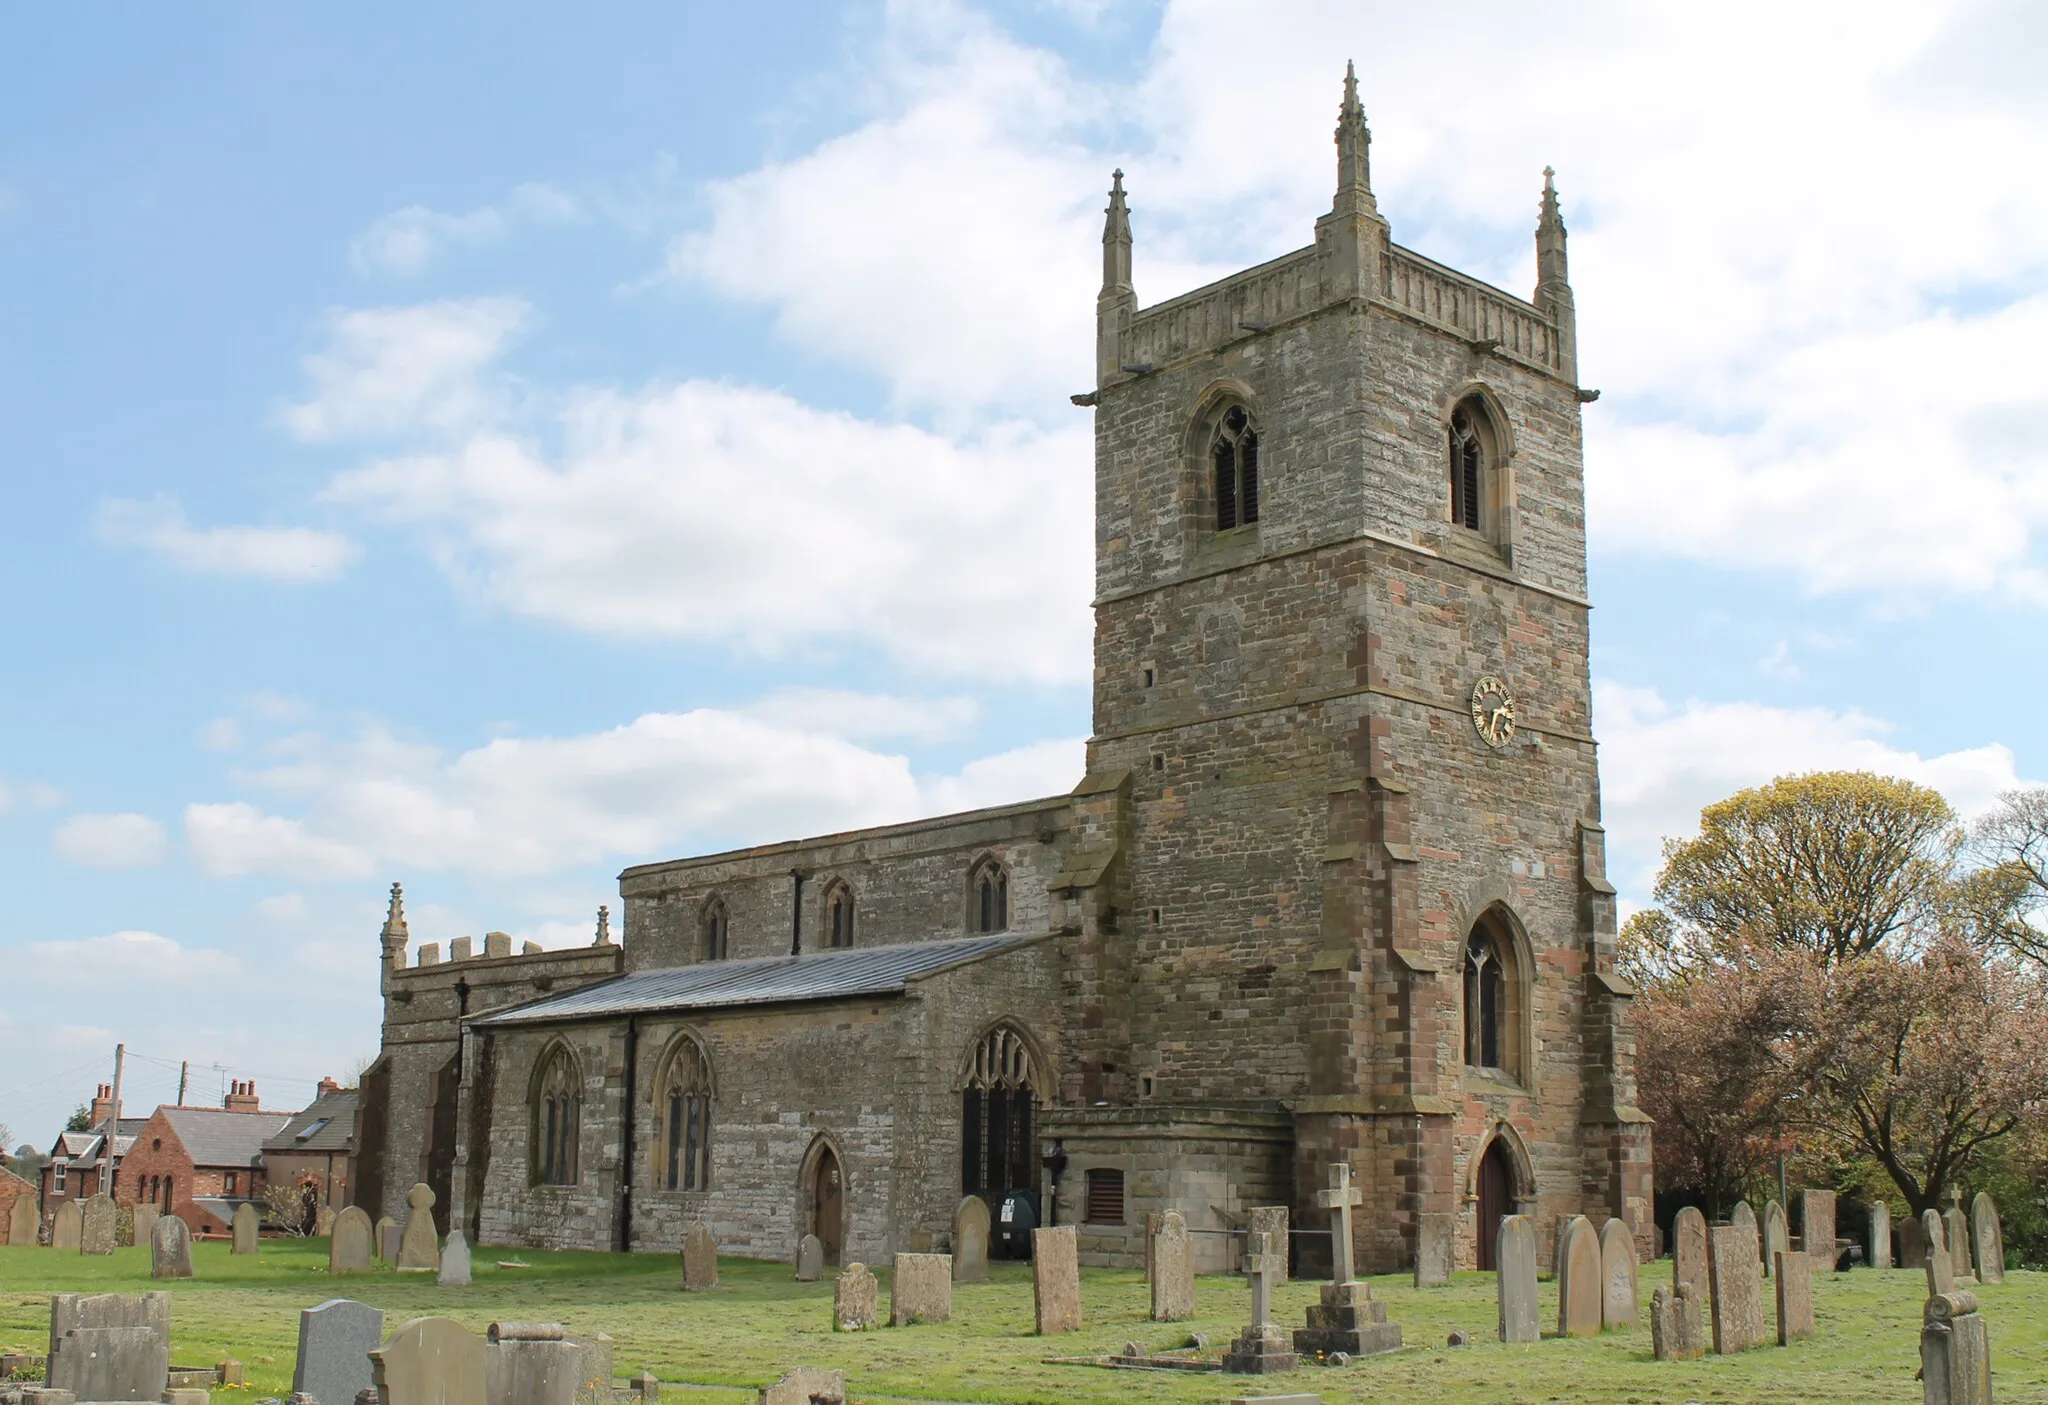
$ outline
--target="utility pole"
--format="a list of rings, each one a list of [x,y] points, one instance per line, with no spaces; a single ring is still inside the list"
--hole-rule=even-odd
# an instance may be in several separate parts
[[[112,1087],[112,1096],[103,1161],[107,1169],[99,1191],[112,1197],[118,1169],[116,1155],[118,1128],[120,1117],[121,1091],[125,1054],[125,1044],[117,1044],[115,1069]]]
[[[189,1060],[181,1061],[181,1069],[176,1102],[177,1106],[184,1106],[189,1072]]]

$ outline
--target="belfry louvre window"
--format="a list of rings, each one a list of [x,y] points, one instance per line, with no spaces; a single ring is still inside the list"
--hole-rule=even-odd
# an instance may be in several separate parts
[[[659,1104],[665,1125],[663,1139],[664,1162],[661,1182],[664,1189],[691,1191],[708,1189],[709,1179],[712,1100],[708,1072],[701,1052],[694,1042],[684,1037],[667,1064]]]
[[[1482,481],[1485,451],[1478,427],[1469,406],[1461,405],[1453,412],[1449,432],[1452,521],[1475,532],[1482,527]]]
[[[580,1077],[573,1057],[567,1049],[559,1046],[548,1056],[539,1080],[535,1111],[535,1147],[534,1174],[537,1184],[563,1186],[576,1184],[578,1178],[577,1155],[580,1139]]]
[[[826,922],[829,946],[833,948],[851,948],[854,944],[854,928],[855,906],[853,892],[844,882],[833,884],[828,891],[826,902]]]
[[[1259,521],[1259,439],[1248,414],[1242,407],[1233,407],[1223,417],[1211,445],[1210,456],[1213,470],[1217,529],[1224,532]]]
[[[1032,1083],[1032,1061],[1029,1047],[1018,1032],[1004,1025],[988,1033],[977,1047],[973,1066],[962,1094],[962,1193],[995,1197],[1012,1190],[1035,1189],[1037,1164],[1034,1137],[1035,1094]]]
[[[977,866],[970,879],[970,902],[969,930],[984,933],[1007,931],[1009,919],[1007,873],[1001,864],[990,858]]]
[[[1114,1168],[1093,1168],[1086,1173],[1086,1194],[1085,1219],[1087,1223],[1101,1225],[1122,1225],[1125,1221],[1125,1194],[1124,1171]]]

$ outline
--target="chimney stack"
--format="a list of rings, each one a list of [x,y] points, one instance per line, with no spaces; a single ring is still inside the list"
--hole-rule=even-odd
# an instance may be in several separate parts
[[[341,1092],[341,1085],[329,1075],[320,1080],[316,1089],[317,1095],[322,1097]]]
[[[90,1110],[90,1123],[95,1128],[100,1128],[113,1113],[112,1089],[110,1084],[98,1084]]]
[[[260,1111],[260,1104],[254,1080],[231,1082],[229,1091],[224,1100],[224,1106],[226,1110],[238,1112],[253,1112]]]

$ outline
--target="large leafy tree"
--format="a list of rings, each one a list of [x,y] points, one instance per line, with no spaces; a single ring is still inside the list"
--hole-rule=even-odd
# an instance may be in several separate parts
[[[1973,916],[1988,937],[2019,955],[2048,967],[2048,929],[2041,920],[2048,911],[2048,786],[2010,790],[1971,828],[1971,848],[1986,861],[1986,869],[1974,876],[1976,905]]]

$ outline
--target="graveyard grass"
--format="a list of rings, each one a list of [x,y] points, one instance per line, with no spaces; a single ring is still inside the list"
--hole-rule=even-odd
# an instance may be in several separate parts
[[[329,1277],[326,1240],[265,1240],[260,1257],[230,1257],[226,1242],[195,1243],[195,1279],[152,1284],[146,1247],[95,1259],[33,1247],[0,1247],[0,1349],[44,1353],[51,1293],[168,1290],[173,1296],[173,1366],[208,1366],[230,1356],[245,1363],[247,1389],[215,1392],[216,1405],[288,1392],[300,1309],[339,1296],[382,1307],[390,1330],[413,1316],[447,1315],[480,1332],[493,1320],[557,1321],[580,1333],[609,1332],[620,1377],[648,1368],[664,1382],[664,1399],[737,1405],[789,1367],[802,1364],[847,1370],[850,1399],[1077,1404],[1094,1401],[1206,1401],[1297,1391],[1319,1392],[1330,1405],[1353,1401],[1568,1402],[1863,1402],[1917,1400],[1917,1330],[1924,1278],[1918,1270],[1817,1275],[1813,1285],[1819,1332],[1814,1341],[1690,1363],[1652,1361],[1647,1306],[1652,1287],[1670,1282],[1669,1260],[1642,1268],[1642,1326],[1632,1333],[1508,1346],[1497,1343],[1493,1277],[1461,1272],[1448,1287],[1416,1291],[1404,1275],[1371,1280],[1410,1348],[1336,1369],[1306,1364],[1294,1373],[1258,1378],[1048,1364],[1046,1358],[1115,1352],[1133,1339],[1151,1350],[1183,1345],[1193,1328],[1219,1353],[1242,1325],[1250,1296],[1241,1278],[1199,1278],[1196,1322],[1150,1323],[1142,1273],[1084,1270],[1082,1331],[1049,1338],[1035,1337],[1029,1266],[993,1262],[989,1284],[956,1287],[952,1321],[849,1335],[832,1332],[832,1282],[794,1283],[789,1265],[724,1258],[718,1289],[684,1294],[677,1257],[479,1248],[472,1287],[441,1290],[430,1274],[400,1275],[381,1265],[370,1274]],[[2048,1400],[2048,1273],[2012,1272],[2006,1284],[1979,1290],[1992,1341],[1996,1393],[2004,1400]],[[1286,1329],[1302,1325],[1318,1285],[1298,1281],[1275,1291],[1275,1316]],[[1556,1326],[1556,1284],[1541,1284],[1546,1333]],[[1475,1345],[1453,1349],[1443,1343],[1454,1328],[1472,1333]],[[516,1259],[530,1268],[498,1268],[499,1259]]]

